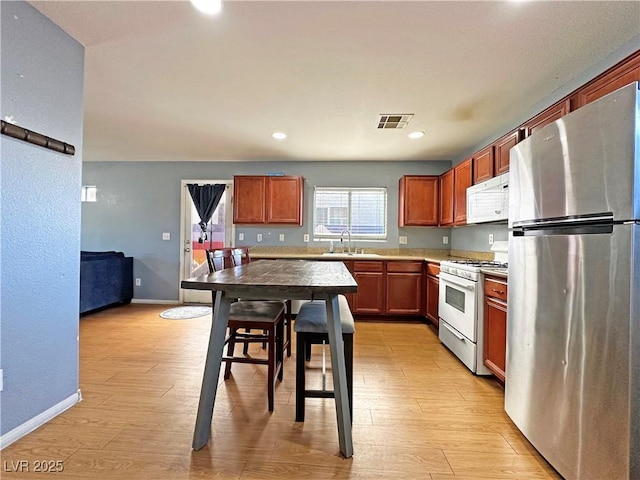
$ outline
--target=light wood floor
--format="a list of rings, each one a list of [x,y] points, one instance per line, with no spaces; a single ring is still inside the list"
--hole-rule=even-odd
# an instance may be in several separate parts
[[[307,399],[306,422],[294,422],[295,357],[286,359],[284,381],[277,387],[275,412],[268,414],[266,402],[265,366],[234,364],[232,378],[221,382],[214,411],[212,441],[200,451],[190,449],[211,317],[187,320],[166,320],[157,316],[166,306],[126,305],[83,317],[80,323],[80,385],[84,401],[2,451],[2,479],[60,478],[81,479],[192,479],[205,478],[256,479],[284,478],[431,479],[435,480],[485,478],[497,479],[560,478],[522,436],[503,411],[503,388],[491,378],[475,377],[439,343],[434,328],[424,324],[358,322],[355,336],[353,458],[347,460],[340,457],[333,399]],[[25,459],[33,469],[35,460],[63,461],[63,473],[10,472],[12,464]],[[311,364],[311,376],[319,384],[320,346],[316,346]]]

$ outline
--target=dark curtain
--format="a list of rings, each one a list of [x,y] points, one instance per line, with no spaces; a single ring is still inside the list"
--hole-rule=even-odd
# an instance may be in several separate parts
[[[199,243],[203,243],[207,238],[206,229],[207,225],[219,203],[226,188],[225,184],[209,184],[203,185],[191,184],[187,184],[188,189],[200,218],[199,225],[201,229],[201,233],[199,239]]]

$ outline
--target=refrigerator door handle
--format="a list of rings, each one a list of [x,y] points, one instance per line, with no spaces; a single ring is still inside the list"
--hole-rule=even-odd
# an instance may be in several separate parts
[[[609,212],[604,212],[595,214],[577,215],[568,217],[548,218],[534,220],[513,222],[513,228],[523,228],[527,229],[540,228],[544,228],[548,226],[577,225],[585,225],[600,224],[613,223],[614,219],[613,213]]]

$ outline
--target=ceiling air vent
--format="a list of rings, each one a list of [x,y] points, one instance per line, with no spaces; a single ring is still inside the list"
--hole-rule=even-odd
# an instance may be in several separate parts
[[[404,129],[408,125],[409,121],[413,118],[414,114],[381,114],[378,122],[377,129]]]

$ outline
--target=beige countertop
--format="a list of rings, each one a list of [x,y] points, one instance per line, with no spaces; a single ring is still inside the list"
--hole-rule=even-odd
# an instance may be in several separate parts
[[[488,275],[496,277],[504,278],[508,278],[508,271],[491,269],[489,268],[481,268],[481,272],[485,275]]]
[[[364,254],[349,255],[345,253],[326,254],[327,248],[273,247],[258,247],[251,249],[250,255],[254,259],[288,259],[339,260],[361,260],[424,261],[432,263],[439,263],[444,260],[455,259],[468,259],[491,260],[494,255],[490,252],[472,252],[452,250],[426,249],[381,249],[367,248]]]

